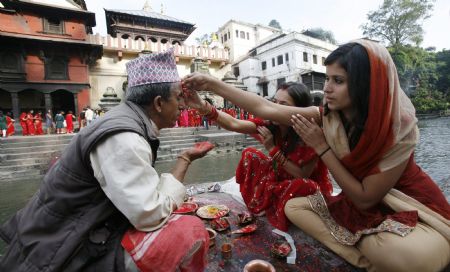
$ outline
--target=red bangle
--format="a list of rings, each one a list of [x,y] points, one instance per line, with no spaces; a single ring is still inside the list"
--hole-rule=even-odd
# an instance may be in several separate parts
[[[216,121],[219,115],[218,111],[217,110],[214,106],[211,105],[211,109],[210,114],[209,112],[206,116],[209,120],[213,121]]]
[[[270,151],[269,154],[270,157],[274,157],[277,152],[281,150],[280,149],[278,146],[273,147]]]

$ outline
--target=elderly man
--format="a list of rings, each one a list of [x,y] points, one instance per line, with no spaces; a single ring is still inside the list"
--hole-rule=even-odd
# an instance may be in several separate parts
[[[160,179],[153,167],[159,143],[157,137],[159,129],[173,127],[184,105],[180,81],[176,68],[173,51],[162,53],[145,55],[127,63],[129,82],[125,102],[110,111],[75,136],[60,158],[47,173],[40,189],[27,205],[0,228],[0,235],[9,245],[0,263],[0,271],[132,271],[136,270],[167,271],[183,270],[200,271],[205,267],[208,242],[208,235],[200,219],[192,216],[172,215],[172,211],[184,201],[185,189],[182,182],[190,162],[205,155],[213,147],[193,147],[180,154],[171,173],[162,174]]]

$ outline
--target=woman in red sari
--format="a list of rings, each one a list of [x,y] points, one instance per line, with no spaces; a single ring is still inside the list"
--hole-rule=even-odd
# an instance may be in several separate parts
[[[289,223],[284,212],[284,207],[287,201],[293,197],[304,196],[314,193],[318,189],[326,195],[332,194],[332,187],[326,167],[320,160],[312,148],[306,146],[291,127],[274,122],[266,121],[259,119],[246,120],[235,118],[216,109],[217,117],[211,116],[211,120],[217,119],[217,123],[225,129],[242,133],[251,134],[261,142],[269,153],[269,157],[253,147],[246,148],[243,152],[236,171],[236,181],[239,185],[242,196],[250,212],[257,214],[265,212],[269,222],[276,228],[287,231]],[[291,82],[280,85],[274,97],[274,101],[279,104],[298,107],[306,107],[312,105],[312,98],[306,86],[300,83]],[[210,104],[201,103],[200,113],[209,113]]]
[[[27,122],[27,113],[23,112],[20,114],[19,121],[22,128],[22,134],[23,136],[27,136],[28,135]]]
[[[310,196],[291,199],[285,206],[286,215],[296,225],[352,264],[370,271],[441,271],[450,263],[450,205],[436,183],[414,162],[414,150],[419,138],[414,106],[400,87],[395,65],[386,48],[375,42],[364,40],[358,40],[341,46],[330,54],[325,61],[326,68],[325,105],[323,111],[315,107],[301,108],[285,107],[267,102],[255,95],[233,88],[214,79],[205,79],[205,75],[191,75],[184,83],[187,87],[212,91],[260,116],[272,119],[285,124],[293,123],[296,131],[308,145],[312,147],[327,166],[342,191],[338,196],[328,196],[318,191]]]
[[[72,111],[68,111],[68,112],[65,117],[66,123],[67,134],[68,133],[73,133],[74,128],[73,123],[73,119],[75,118],[73,114],[72,115]]]
[[[34,117],[34,125],[36,130],[35,133],[37,135],[43,135],[43,130],[42,123],[43,119],[42,116],[42,112],[39,111]]]
[[[14,135],[15,131],[14,123],[15,121],[16,120],[12,119],[11,114],[9,111],[6,115],[7,125],[7,131],[6,133],[8,137]]]
[[[26,117],[26,123],[28,134],[29,135],[35,135],[35,130],[36,132],[34,121],[34,114],[33,116],[34,111],[32,110],[30,110]]]

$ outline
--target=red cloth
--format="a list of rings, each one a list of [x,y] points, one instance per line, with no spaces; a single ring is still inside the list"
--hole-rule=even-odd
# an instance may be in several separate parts
[[[28,134],[29,135],[35,135],[35,129],[34,120],[34,116],[30,113],[29,112],[26,116],[27,120],[26,119],[26,123]]]
[[[68,113],[68,115],[67,113],[65,117],[66,123],[67,134],[68,133],[73,133],[73,127],[74,129],[73,122],[74,115]]]
[[[39,113],[34,116],[34,125],[36,130],[35,133],[37,135],[43,135],[42,121],[42,117]]]
[[[331,194],[333,188],[328,174],[328,170],[321,160],[318,161],[312,173],[309,178],[295,178],[273,162],[272,158],[268,157],[260,151],[251,147],[244,150],[236,171],[236,180],[240,187],[241,194],[250,212],[257,214],[264,210],[269,221],[274,227],[287,232],[289,222],[284,212],[284,207],[287,201],[292,198],[306,196],[314,193],[319,188],[323,195],[327,195]],[[317,155],[312,148],[298,144],[294,150],[287,155],[288,159],[300,166],[305,164],[316,158]],[[250,120],[258,125],[267,123],[259,119]]]
[[[14,135],[15,131],[14,124],[12,121],[12,118],[8,116],[6,116],[7,124],[7,136],[11,136]]]
[[[206,267],[209,244],[209,236],[202,221],[198,218],[194,216],[176,215],[171,215],[166,224],[161,228],[152,232],[144,232],[133,229],[128,230],[124,235],[122,239],[122,245],[132,258],[141,272],[159,271],[163,272],[170,271],[190,271],[195,272],[200,271],[204,271]],[[197,250],[194,249],[198,246]]]
[[[24,136],[28,135],[27,123],[26,122],[27,118],[27,114],[25,113],[21,113],[21,114],[19,118],[20,120],[20,124],[22,128],[22,135]]]

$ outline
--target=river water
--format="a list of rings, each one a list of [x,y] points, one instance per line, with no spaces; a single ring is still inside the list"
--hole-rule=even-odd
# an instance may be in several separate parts
[[[415,157],[418,164],[436,181],[447,197],[450,201],[450,184],[446,181],[450,181],[450,116],[445,118],[427,119],[419,121],[420,136],[420,142],[416,149]],[[240,158],[240,152],[231,152],[227,154],[219,156],[208,156],[192,163],[185,178],[185,184],[191,184],[226,180],[234,176],[234,172]],[[13,213],[25,205],[29,198],[35,193],[39,186],[40,180],[24,180],[26,181],[4,182],[0,182],[0,223],[4,222]],[[168,163],[159,163],[156,167],[159,172],[166,172],[170,170],[174,163],[169,161]],[[0,238],[0,254],[2,253],[4,245]]]

